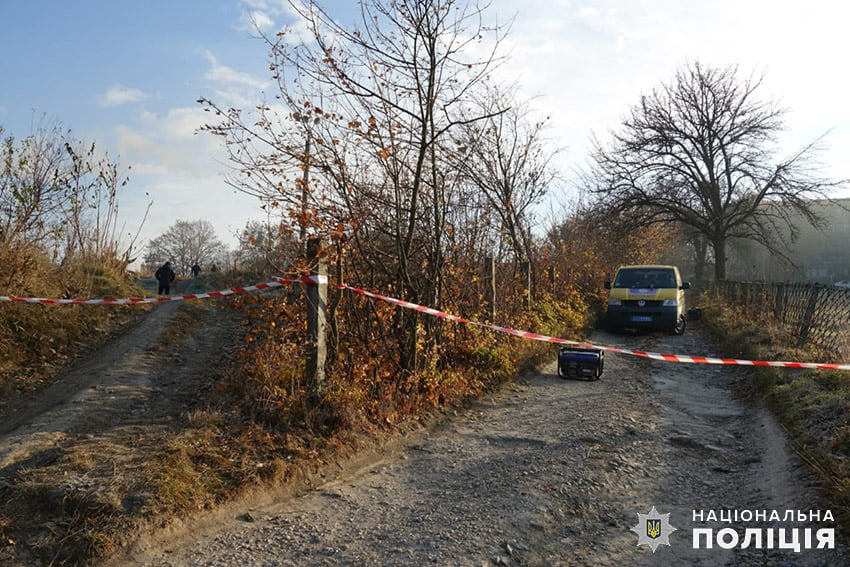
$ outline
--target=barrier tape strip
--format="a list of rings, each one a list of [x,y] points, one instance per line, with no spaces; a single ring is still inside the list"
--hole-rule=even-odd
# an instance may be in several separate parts
[[[527,339],[596,349],[617,354],[633,356],[668,362],[699,364],[750,366],[810,369],[850,370],[850,363],[845,364],[775,361],[765,361],[707,357],[688,355],[670,354],[633,350],[597,345],[579,341],[575,341],[473,321],[420,305],[404,301],[359,289],[346,284],[336,284],[341,289],[347,289],[359,294],[372,298],[381,300],[395,305],[452,321],[477,326]]]
[[[774,367],[808,369],[850,370],[850,364],[774,361],[765,361],[708,357],[651,352],[617,348],[570,340],[474,321],[431,308],[364,290],[339,282],[336,287],[401,307],[458,323],[468,324],[527,339],[596,349],[619,354],[677,363]],[[298,278],[276,278],[272,281],[254,285],[204,293],[167,296],[113,299],[70,299],[0,296],[0,301],[52,304],[139,304],[222,297],[240,293],[262,290],[294,284],[328,284],[328,278],[324,274]]]
[[[223,297],[236,294],[273,288],[296,283],[306,284],[327,283],[327,276],[311,276],[295,279],[275,278],[274,281],[253,285],[203,293],[167,296],[112,299],[69,299],[28,297],[0,296],[0,301],[27,303],[58,304],[115,304],[119,305],[160,303],[164,302]]]

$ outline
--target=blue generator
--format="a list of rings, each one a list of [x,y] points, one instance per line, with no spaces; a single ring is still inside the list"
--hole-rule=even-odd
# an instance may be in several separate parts
[[[565,346],[560,348],[558,360],[558,375],[562,378],[578,378],[592,380],[598,380],[603,371],[604,361],[604,351],[599,349],[580,347],[569,347]]]

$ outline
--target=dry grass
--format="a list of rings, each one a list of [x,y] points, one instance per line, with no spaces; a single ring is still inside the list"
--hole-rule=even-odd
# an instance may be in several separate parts
[[[110,553],[125,541],[141,507],[133,503],[146,490],[140,480],[148,461],[146,451],[152,451],[161,432],[152,429],[139,436],[119,429],[106,435],[80,437],[55,434],[50,443],[21,462],[4,468],[0,482],[0,562],[81,565],[96,557]],[[4,302],[0,307],[0,409],[14,407],[20,399],[50,384],[68,362],[99,347],[116,331],[145,311],[147,306],[17,304]],[[80,258],[56,266],[36,247],[19,246],[13,250],[0,248],[0,294],[23,297],[94,298],[135,297],[143,294],[120,264],[109,259]]]
[[[138,461],[137,456],[128,453],[124,444],[99,439],[57,447],[35,456],[14,471],[0,491],[3,499],[2,514],[15,520],[5,526],[26,539],[26,552],[15,558],[23,563],[39,561],[43,564],[70,565],[85,565],[91,558],[108,554],[127,541],[126,534],[130,533],[133,517],[127,514],[125,497],[133,484],[133,460]],[[0,551],[0,560],[5,557]]]
[[[59,369],[73,357],[78,356],[102,343],[112,332],[141,313],[145,306],[69,305],[60,306],[3,302],[0,320],[0,404],[14,401],[16,393],[33,391],[46,385]],[[61,266],[52,265],[42,253],[36,248],[19,247],[14,250],[0,249],[0,294],[23,297],[72,298],[94,298],[135,296],[141,293],[116,261],[81,258]]]
[[[793,447],[800,456],[821,478],[825,496],[837,518],[846,526],[850,526],[850,416],[850,373],[838,371],[801,371],[773,368],[758,368],[753,370],[752,393],[765,399],[788,433]],[[793,338],[768,320],[752,321],[729,307],[716,305],[706,310],[706,324],[712,334],[729,353],[755,359],[776,360],[818,360],[819,353],[793,348]]]
[[[143,526],[179,516],[188,516],[200,509],[210,507],[228,492],[223,486],[215,486],[219,477],[195,466],[191,458],[197,439],[204,438],[213,445],[225,420],[203,417],[204,411],[198,410],[187,415],[153,420],[148,424],[119,425],[85,436],[56,434],[43,450],[35,452],[23,461],[3,469],[0,481],[0,517],[15,519],[0,527],[8,531],[10,540],[23,540],[0,546],[0,564],[7,560],[20,564],[82,565],[115,552],[133,541]],[[152,354],[164,358],[186,338],[205,309],[199,306],[181,305],[174,324],[166,332],[172,340],[155,348]],[[227,422],[226,427],[237,428],[236,424]]]
[[[148,424],[120,425],[86,436],[56,434],[45,449],[2,471],[0,482],[0,539],[0,563],[59,565],[85,565],[124,548],[144,530],[162,526],[233,499],[245,491],[278,482],[296,475],[297,468],[315,460],[324,446],[318,443],[306,449],[304,438],[256,426],[242,410],[240,401],[214,390],[198,397],[196,404],[180,413],[152,419]],[[165,361],[193,336],[193,330],[201,329],[211,307],[196,302],[180,305],[177,313],[150,355]],[[231,368],[223,366],[212,369],[210,379],[224,380]]]

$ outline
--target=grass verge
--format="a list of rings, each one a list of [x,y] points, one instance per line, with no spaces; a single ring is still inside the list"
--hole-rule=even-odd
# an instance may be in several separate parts
[[[760,367],[754,369],[749,394],[763,398],[787,431],[792,445],[798,455],[820,476],[824,496],[838,521],[850,528],[850,398],[850,376],[847,372],[824,370],[815,371]],[[816,360],[820,353],[794,348],[791,337],[771,321],[753,321],[739,311],[728,306],[715,304],[705,310],[704,324],[714,338],[726,352],[745,358],[761,360]]]

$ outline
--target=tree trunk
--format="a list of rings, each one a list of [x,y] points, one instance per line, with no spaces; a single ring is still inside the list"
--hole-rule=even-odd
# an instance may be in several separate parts
[[[694,239],[693,243],[695,250],[695,280],[697,285],[704,288],[705,280],[707,257],[708,242],[702,235],[697,235]]]
[[[399,365],[401,369],[406,372],[414,372],[417,367],[417,363],[418,327],[415,313],[405,313],[405,309],[397,309],[397,324],[396,335],[399,352]]]
[[[722,281],[726,279],[726,263],[727,259],[726,254],[726,239],[723,235],[712,239],[712,246],[714,251],[715,261],[715,281]]]

